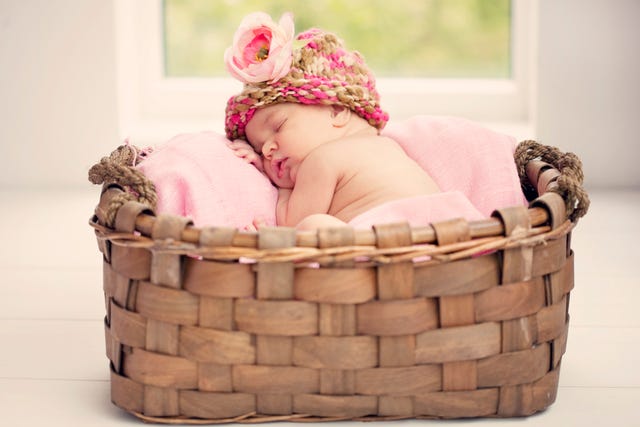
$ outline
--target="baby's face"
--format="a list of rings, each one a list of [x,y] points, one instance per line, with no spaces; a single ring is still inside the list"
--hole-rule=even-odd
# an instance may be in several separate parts
[[[263,163],[266,173],[275,184],[282,188],[292,188],[295,182],[298,169],[309,153],[322,144],[339,137],[337,129],[333,126],[332,115],[332,108],[328,106],[315,106],[290,103],[282,103],[265,107],[256,111],[253,117],[246,127],[246,135],[249,142],[256,152],[263,155]]]
[[[286,188],[290,189],[294,187],[294,182],[291,178],[289,173],[284,173],[285,171],[284,169],[281,173],[278,169],[276,162],[274,166],[271,160],[263,156],[261,156],[263,167],[264,172],[274,185],[280,188]]]

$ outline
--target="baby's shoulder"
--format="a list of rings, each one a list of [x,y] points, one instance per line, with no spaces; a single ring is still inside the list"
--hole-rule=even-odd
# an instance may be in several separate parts
[[[338,139],[321,145],[314,150],[310,154],[305,162],[312,164],[323,163],[337,169],[348,168],[352,168],[354,163],[364,166],[372,161],[384,158],[394,157],[398,154],[403,152],[399,145],[394,141],[386,137],[378,136],[365,136],[363,137],[350,137],[342,139]]]
[[[395,148],[400,146],[395,141],[387,137],[378,135],[374,135],[372,136],[353,136],[342,139],[335,140],[323,145],[323,148],[327,150],[327,152],[332,151],[339,152],[365,150],[373,150]]]

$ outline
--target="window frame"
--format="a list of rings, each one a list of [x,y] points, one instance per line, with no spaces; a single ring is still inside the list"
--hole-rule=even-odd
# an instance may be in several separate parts
[[[230,78],[181,78],[164,76],[163,0],[115,0],[115,9],[119,123],[121,136],[152,142],[169,134],[207,129],[223,132],[224,105],[227,99],[241,90],[241,83]],[[384,109],[390,113],[392,120],[399,120],[418,114],[458,116],[485,123],[505,123],[509,126],[525,126],[530,129],[533,123],[535,78],[536,0],[512,0],[511,50],[512,58],[512,77],[507,79],[379,78],[377,83]]]

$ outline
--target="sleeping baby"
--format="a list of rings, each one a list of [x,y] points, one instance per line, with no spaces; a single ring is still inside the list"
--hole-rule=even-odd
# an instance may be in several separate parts
[[[276,215],[277,225],[294,226],[300,230],[349,224],[360,215],[386,203],[437,193],[439,189],[434,181],[393,139],[379,135],[389,116],[381,110],[373,76],[359,53],[347,50],[335,35],[315,29],[304,32],[297,37],[302,47],[287,51],[287,37],[293,25],[286,14],[277,25],[266,14],[248,15],[234,39],[237,43],[225,54],[228,71],[245,83],[242,92],[229,100],[226,110],[226,136],[233,141],[229,145],[236,154],[263,171],[278,188]],[[245,33],[251,22],[262,24],[247,37]],[[266,72],[261,77],[256,70]]]

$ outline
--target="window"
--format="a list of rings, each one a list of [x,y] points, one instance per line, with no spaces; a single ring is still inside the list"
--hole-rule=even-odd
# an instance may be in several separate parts
[[[536,8],[527,0],[399,0],[393,3],[386,0],[317,0],[313,2],[286,0],[116,0],[117,41],[119,76],[120,121],[123,134],[134,136],[149,136],[207,128],[221,132],[226,99],[241,90],[241,84],[227,76],[223,69],[222,53],[230,43],[239,22],[249,12],[260,10],[268,12],[277,20],[283,11],[294,11],[297,32],[314,26],[337,32],[350,49],[360,50],[376,74],[384,108],[391,114],[392,120],[419,114],[457,115],[485,122],[525,122],[530,119],[531,61],[531,31]]]
[[[344,39],[348,48],[360,51],[378,77],[479,78],[510,78],[510,0],[394,0],[354,0],[346,1],[324,0],[307,1],[285,0],[244,0],[205,2],[200,0],[163,0],[163,11],[165,75],[169,77],[222,77],[226,75],[221,58],[238,24],[245,15],[253,11],[262,10],[270,14],[276,21],[284,11],[293,11],[297,33],[314,26],[334,32]]]

